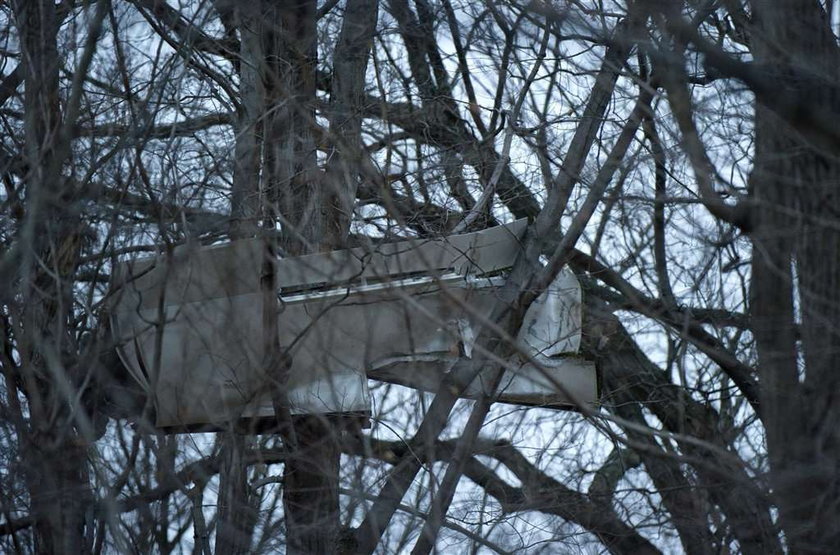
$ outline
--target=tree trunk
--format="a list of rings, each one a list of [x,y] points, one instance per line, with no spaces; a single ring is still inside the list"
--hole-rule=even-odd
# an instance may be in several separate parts
[[[372,46],[378,14],[378,0],[349,0],[346,5],[342,26],[333,55],[333,71],[331,83],[329,139],[331,146],[325,173],[325,194],[327,202],[325,218],[325,241],[332,249],[345,247],[353,213],[358,181],[361,175],[362,157],[367,155],[361,146],[361,114],[363,110],[369,53]]]
[[[261,73],[263,55],[260,40],[261,11],[257,3],[244,3],[230,7],[224,6],[217,0],[217,6],[223,18],[229,18],[240,31],[240,47],[238,68],[241,106],[238,111],[234,129],[236,134],[233,181],[231,196],[231,224],[230,235],[232,240],[256,236],[260,213],[260,172],[262,141],[262,119],[265,97]]]
[[[59,22],[54,1],[18,0],[12,4],[21,39],[21,64],[24,69],[24,118],[26,214],[17,239],[26,249],[19,272],[20,307],[17,330],[21,355],[21,379],[29,404],[29,429],[22,445],[34,527],[35,551],[39,553],[85,553],[90,551],[90,538],[86,536],[86,511],[92,507],[92,496],[87,469],[87,452],[92,430],[79,403],[78,388],[85,380],[87,369],[77,364],[78,350],[67,326],[72,307],[73,280],[82,238],[78,202],[62,171],[67,149],[62,147],[61,125],[62,121],[58,92],[59,60],[56,41]]]
[[[221,453],[220,478],[218,510],[218,521],[216,533],[215,553],[230,555],[246,554],[250,552],[254,527],[256,523],[259,509],[252,501],[248,481],[248,467],[243,459],[246,447],[246,440],[243,434],[237,430],[233,429],[224,432],[220,439],[222,443]]]
[[[835,423],[840,415],[840,325],[840,233],[835,226],[840,209],[840,166],[836,152],[824,153],[793,127],[795,114],[778,113],[759,106],[756,115],[756,160],[751,182],[755,203],[752,312],[759,357],[772,485],[788,547],[795,553],[828,553],[840,548],[840,484],[840,434]],[[771,71],[774,78],[801,103],[840,113],[840,94],[837,89],[840,52],[826,16],[817,3],[800,0],[784,2],[766,1],[756,3],[755,61]],[[797,345],[794,325],[799,311],[801,340]]]
[[[314,554],[335,553],[340,530],[338,484],[340,454],[338,433],[339,429],[334,422],[319,416],[307,415],[294,418],[293,423],[296,444],[289,454],[284,466],[284,493],[283,502],[286,521],[287,539],[287,553]]]
[[[232,240],[256,237],[259,230],[260,204],[261,122],[265,98],[261,75],[262,48],[260,42],[261,9],[256,3],[231,4],[217,0],[216,6],[221,18],[240,30],[240,47],[238,68],[241,106],[238,111],[235,126],[234,170],[231,197],[231,218],[229,234]],[[234,420],[226,431],[218,436],[221,443],[220,483],[215,551],[224,554],[243,554],[249,552],[258,515],[259,498],[251,494],[248,482],[248,469],[243,458],[246,446],[246,439]]]
[[[267,220],[271,230],[279,222],[281,229],[280,247],[287,257],[321,250],[324,246],[324,200],[323,181],[316,158],[315,121],[317,52],[316,1],[302,0],[297,2],[264,4],[264,83],[266,94],[264,165],[266,184]],[[340,458],[337,433],[329,422],[317,415],[301,415],[285,423],[284,416],[288,417],[288,407],[277,407],[280,427],[288,452],[284,467],[283,501],[288,538],[287,553],[334,553],[340,528],[338,493],[338,469]],[[279,352],[267,360],[279,360],[283,354]]]
[[[27,468],[27,480],[30,496],[30,513],[34,519],[34,530],[35,552],[42,554],[73,553],[89,553],[92,547],[86,532],[86,511],[91,508],[93,499],[87,469],[87,444],[73,437],[69,430],[65,433],[46,432],[32,434],[29,444],[24,451]]]

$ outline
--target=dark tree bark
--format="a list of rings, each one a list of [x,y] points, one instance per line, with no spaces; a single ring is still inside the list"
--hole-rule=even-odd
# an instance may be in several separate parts
[[[340,431],[335,421],[316,415],[294,417],[292,424],[296,443],[291,448],[284,466],[284,496],[283,500],[286,523],[287,552],[305,554],[329,554],[337,552],[340,528],[338,483],[340,455],[339,442]]]
[[[260,180],[262,137],[265,92],[262,76],[261,11],[259,3],[244,3],[227,6],[223,0],[217,0],[217,8],[223,20],[239,31],[239,62],[237,66],[239,77],[240,103],[234,127],[236,138],[234,161],[233,184],[231,194],[231,239],[237,239],[257,235],[260,214]]]
[[[289,256],[322,250],[324,234],[324,215],[325,207],[321,173],[318,167],[315,117],[317,53],[316,2],[305,0],[285,3],[264,2],[263,21],[264,85],[266,93],[264,124],[264,151],[265,199],[270,216],[281,225],[283,238],[280,245]]]
[[[837,371],[840,353],[840,232],[832,223],[840,212],[840,163],[835,152],[826,152],[795,127],[794,115],[759,105],[756,112],[756,159],[751,181],[756,225],[753,237],[753,286],[751,307],[758,349],[772,481],[788,546],[796,553],[824,553],[840,548],[840,468],[836,465],[840,454],[840,433],[835,423],[840,413],[840,375]],[[834,113],[840,112],[840,51],[826,15],[815,1],[755,2],[754,41],[756,59],[783,88],[806,105]],[[796,311],[801,319],[801,341],[796,341]]]
[[[51,1],[20,1],[12,3],[21,41],[21,64],[24,76],[24,148],[27,173],[24,178],[27,201],[26,214],[19,232],[19,241],[27,246],[22,256],[18,285],[20,298],[17,333],[22,359],[19,369],[30,410],[28,426],[21,439],[34,528],[35,550],[39,553],[85,553],[91,549],[86,531],[86,514],[91,505],[92,495],[88,476],[87,453],[92,436],[90,425],[77,399],[78,388],[84,381],[87,370],[79,361],[79,349],[67,326],[72,307],[73,279],[83,236],[77,195],[62,171],[68,150],[59,102],[59,58],[57,48],[58,17],[56,4]]]
[[[326,200],[325,229],[325,243],[335,249],[345,247],[352,217],[359,180],[362,176],[363,159],[368,155],[363,150],[361,140],[361,123],[366,98],[367,68],[378,16],[378,0],[349,0],[346,5],[341,29],[333,54],[333,69],[331,82],[329,140],[332,144],[329,150],[324,179]]]
[[[215,7],[223,22],[234,30],[239,29],[239,62],[237,66],[239,77],[240,105],[235,118],[234,129],[236,134],[231,202],[230,238],[234,240],[253,237],[259,232],[260,204],[260,177],[262,138],[262,121],[265,97],[262,79],[261,10],[258,3],[231,4],[223,0],[216,0]],[[259,498],[252,494],[248,479],[248,469],[243,460],[246,441],[236,422],[231,422],[228,429],[219,435],[221,446],[220,457],[221,461],[218,512],[215,549],[217,553],[242,554],[249,553],[259,509]]]
[[[317,51],[316,4],[314,0],[264,5],[264,84],[266,92],[264,167],[266,180],[265,199],[269,222],[279,222],[282,230],[280,247],[286,256],[317,252],[325,248],[325,228],[326,196],[323,186],[323,177],[317,163],[315,121]],[[281,417],[279,423],[289,454],[284,466],[283,504],[286,520],[287,553],[331,553],[335,551],[340,529],[338,498],[338,433],[321,415],[302,415],[285,423]]]
[[[220,433],[219,439],[221,444],[218,504],[218,523],[216,529],[215,553],[236,555],[250,553],[254,529],[258,516],[258,499],[255,499],[248,482],[248,467],[244,458],[246,450],[246,438],[238,429],[232,429]]]

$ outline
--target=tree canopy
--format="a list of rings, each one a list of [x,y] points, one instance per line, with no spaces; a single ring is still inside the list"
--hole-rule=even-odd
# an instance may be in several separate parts
[[[840,374],[837,369],[840,322],[840,80],[839,7],[831,0],[554,0],[468,2],[460,0],[11,0],[0,4],[0,431],[0,550],[43,553],[136,552],[397,552],[828,553],[840,548]],[[154,428],[150,403],[119,359],[110,319],[119,264],[145,256],[170,254],[183,245],[218,245],[261,237],[279,259],[349,248],[375,249],[394,240],[440,238],[524,219],[528,222],[520,252],[499,293],[501,303],[475,338],[475,356],[452,353],[458,361],[435,392],[372,380],[369,429],[350,417],[291,417],[278,407],[276,429],[165,434]],[[528,306],[567,268],[584,289],[581,356],[597,365],[601,399],[568,411],[498,402],[495,392],[466,400],[460,394],[480,368],[505,367]],[[284,346],[274,341],[265,365],[282,373]]]

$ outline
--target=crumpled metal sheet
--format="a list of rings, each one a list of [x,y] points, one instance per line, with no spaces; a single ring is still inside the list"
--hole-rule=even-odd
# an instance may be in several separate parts
[[[543,293],[532,302],[525,315],[517,337],[518,343],[532,356],[552,357],[564,353],[577,353],[580,347],[581,335],[581,308],[582,304],[580,284],[572,272],[564,267]]]
[[[502,277],[476,277],[512,266],[518,252],[524,221],[511,225],[434,241],[402,242],[381,246],[374,254],[357,249],[281,260],[277,263],[280,306],[278,325],[281,346],[289,348],[292,361],[287,392],[292,414],[363,413],[369,410],[367,376],[432,390],[457,356],[470,353],[474,333],[495,306]],[[157,426],[165,428],[220,423],[235,419],[272,416],[271,382],[264,372],[262,296],[258,284],[264,248],[260,240],[246,240],[218,247],[177,249],[172,256],[136,261],[121,268],[122,284],[111,320],[124,364],[155,402]],[[593,402],[597,394],[594,366],[574,357],[556,358],[561,353],[576,353],[580,340],[580,288],[572,273],[564,271],[527,312],[518,339],[521,349],[540,363],[517,363],[503,378],[501,401],[568,406],[578,400]],[[352,280],[353,285],[334,286],[314,291],[299,291],[303,286]],[[480,395],[482,388],[480,377],[466,395]]]

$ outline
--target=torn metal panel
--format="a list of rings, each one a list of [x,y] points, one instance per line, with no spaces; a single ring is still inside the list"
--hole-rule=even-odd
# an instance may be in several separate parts
[[[397,277],[416,274],[439,275],[449,272],[478,275],[488,274],[511,267],[521,248],[520,242],[527,226],[527,221],[522,219],[509,224],[477,232],[455,235],[437,239],[417,239],[383,244],[370,248],[363,247],[326,253],[321,253],[279,260],[277,267],[278,286],[284,289],[302,288],[325,283],[337,283],[365,280],[391,280]]]
[[[565,353],[577,353],[580,347],[581,335],[581,309],[582,305],[581,288],[577,279],[569,269],[563,268],[542,294],[533,301],[526,312],[517,337],[518,344],[531,356],[551,357]]]
[[[598,398],[597,374],[594,363],[575,356],[541,357],[536,359],[537,364],[513,358],[504,373],[496,393],[497,402],[559,409],[576,409],[580,403],[589,404],[595,403]],[[436,392],[443,379],[459,359],[438,354],[427,354],[384,359],[374,366],[368,368],[368,377],[374,379],[431,392]],[[490,394],[488,377],[481,374],[464,392],[464,397],[473,398]]]
[[[277,265],[279,296],[278,332],[281,346],[288,349],[292,360],[287,393],[292,414],[357,413],[369,410],[367,376],[433,390],[458,354],[470,356],[474,337],[499,301],[497,295],[503,276],[480,277],[513,266],[526,224],[522,221],[488,230],[431,241],[406,241],[379,246],[374,252],[357,249],[278,260]],[[260,240],[244,240],[217,247],[176,249],[171,255],[126,264],[121,270],[123,281],[112,319],[123,362],[155,402],[158,427],[179,427],[274,415],[270,379],[264,372],[262,301],[259,279],[265,247]],[[562,273],[528,311],[517,341],[524,354],[538,358],[540,365],[514,363],[503,380],[502,399],[561,407],[596,400],[595,373],[591,365],[572,358],[556,359],[556,354],[577,352],[580,340],[580,288],[571,272]],[[466,394],[476,396],[481,390],[480,377]]]
[[[166,305],[180,304],[259,293],[261,272],[265,243],[257,239],[249,239],[226,244],[203,247],[193,244],[182,245],[165,255],[126,262],[120,269],[120,283],[129,282],[130,288],[120,294],[135,297],[131,299],[121,299],[118,305],[122,308],[126,302],[137,302],[142,309],[156,308],[163,298]]]
[[[523,219],[509,224],[482,231],[429,240],[409,240],[379,245],[280,259],[276,263],[276,281],[281,290],[303,290],[354,282],[390,280],[418,274],[439,275],[449,272],[477,275],[488,274],[511,267],[520,249],[520,240],[526,228],[527,221]],[[165,290],[167,304],[178,304],[260,292],[260,275],[265,243],[258,239],[246,239],[221,245],[205,247],[189,244],[175,248],[170,255],[142,259],[126,263],[123,268],[123,276],[132,276],[132,288],[141,294],[139,301],[145,309],[156,306]]]

